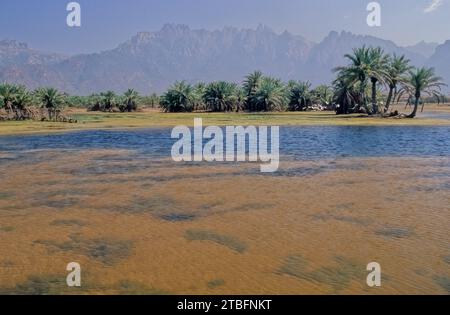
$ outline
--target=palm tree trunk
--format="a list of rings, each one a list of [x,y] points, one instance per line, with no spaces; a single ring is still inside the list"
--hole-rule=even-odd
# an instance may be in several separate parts
[[[367,110],[366,97],[366,84],[365,82],[361,82],[360,93],[360,100],[362,104],[358,104],[359,108],[363,107],[363,108]]]
[[[20,109],[22,108],[17,108],[16,111],[16,120],[24,120],[24,110]]]
[[[415,100],[413,112],[409,115],[408,114],[407,118],[414,118],[416,116],[418,107],[419,106],[420,98],[420,94],[416,94],[416,100]]]
[[[372,101],[372,112],[373,114],[377,114],[378,112],[377,95],[376,94],[376,85],[377,81],[376,80],[372,80],[372,97],[371,95]]]
[[[11,119],[10,115],[11,115],[13,110],[12,107],[11,102],[10,104],[7,100],[5,103],[5,108],[8,115],[8,119]]]
[[[389,91],[389,92],[386,103],[384,111],[387,112],[389,109],[392,99],[393,95],[394,87],[390,86]]]

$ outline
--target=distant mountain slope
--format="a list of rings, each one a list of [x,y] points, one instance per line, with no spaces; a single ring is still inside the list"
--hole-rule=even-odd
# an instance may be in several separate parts
[[[414,53],[419,54],[426,58],[430,58],[435,52],[436,49],[439,44],[437,43],[430,43],[423,41],[422,41],[414,45],[405,47],[405,49]]]
[[[407,55],[417,66],[426,63],[426,58],[419,53],[399,47],[392,42],[374,37],[357,35],[347,32],[332,32],[319,44],[312,43],[302,37],[286,32],[279,34],[264,26],[260,26],[256,29],[239,29],[228,27],[217,31],[193,30],[186,26],[167,24],[159,32],[141,32],[126,42],[121,44],[117,48],[99,53],[79,55],[66,58],[58,55],[39,53],[18,42],[0,42],[0,65],[0,80],[24,84],[31,88],[50,85],[73,94],[87,94],[110,89],[121,93],[129,87],[137,89],[140,93],[161,92],[176,80],[185,80],[192,82],[219,80],[242,81],[245,75],[257,69],[284,80],[295,79],[310,80],[313,84],[330,83],[334,76],[331,70],[335,67],[346,63],[343,56],[355,47],[368,46],[380,46],[387,52]]]
[[[436,48],[436,52],[430,58],[427,63],[427,66],[434,67],[436,70],[437,74],[441,76],[449,86],[443,89],[446,91],[450,91],[450,39],[444,43]]]
[[[2,40],[0,43],[0,67],[8,66],[13,65],[46,65],[62,61],[65,57],[61,55],[56,54],[52,54],[40,52],[29,48],[27,44],[18,42],[13,40]]]
[[[66,60],[52,68],[67,77],[71,74],[70,83],[74,90],[84,93],[88,93],[95,90],[112,89],[121,91],[128,87],[134,87],[142,92],[161,91],[165,89],[176,80],[200,81],[225,80],[242,80],[244,75],[258,68],[276,76],[295,77],[294,69],[305,62],[312,44],[300,37],[286,33],[278,35],[269,29],[261,27],[256,30],[239,30],[232,28],[226,28],[220,31],[190,30],[187,26],[177,25],[166,25],[157,33],[140,33],[128,41],[113,50],[98,54],[77,56]]]
[[[338,66],[347,64],[348,60],[343,56],[348,53],[351,53],[353,49],[364,46],[373,47],[381,47],[386,53],[395,53],[399,55],[406,55],[414,65],[422,65],[426,60],[423,56],[409,51],[404,48],[398,46],[391,41],[381,39],[371,36],[356,35],[349,32],[344,31],[340,33],[333,31],[320,43],[315,46],[312,50],[305,69],[307,76],[303,79],[308,79],[314,84],[319,84],[323,82],[330,82],[335,77],[331,70]]]

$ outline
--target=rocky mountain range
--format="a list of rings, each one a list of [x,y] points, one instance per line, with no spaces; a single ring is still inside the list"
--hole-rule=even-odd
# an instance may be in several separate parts
[[[154,92],[160,93],[177,80],[186,80],[192,83],[202,81],[225,80],[241,82],[245,75],[255,70],[260,70],[267,74],[286,80],[293,79],[311,81],[313,85],[331,82],[334,76],[331,70],[336,66],[345,64],[344,54],[361,45],[382,47],[388,53],[405,54],[415,66],[432,65],[450,84],[450,40],[441,45],[430,43],[420,43],[414,46],[400,47],[393,42],[370,36],[355,35],[349,32],[332,32],[319,43],[314,43],[300,36],[285,32],[279,34],[267,27],[260,26],[256,29],[240,29],[229,27],[216,31],[200,30],[193,30],[184,25],[167,24],[158,32],[141,32],[114,49],[96,53],[71,56],[65,56],[33,50],[25,44],[6,40],[0,41],[0,81],[23,84],[32,89],[42,86],[53,86],[70,94],[84,95],[105,90],[113,90],[121,93],[128,88],[134,88],[145,95]]]

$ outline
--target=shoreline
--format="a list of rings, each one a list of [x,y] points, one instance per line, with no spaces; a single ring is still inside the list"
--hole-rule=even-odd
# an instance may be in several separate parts
[[[190,113],[164,113],[157,110],[145,110],[141,112],[129,113],[116,113],[88,112],[83,109],[76,109],[70,108],[66,114],[76,119],[78,123],[47,122],[33,121],[10,121],[0,122],[0,136],[26,135],[63,133],[76,131],[97,130],[124,130],[162,128],[170,128],[180,125],[193,126],[194,118],[202,118],[205,126],[218,125],[216,126],[237,125],[246,126],[250,125],[261,126],[265,125],[270,126],[274,125],[283,126],[450,126],[450,119],[444,119],[419,117],[412,119],[404,119],[369,117],[362,117],[358,114],[346,115],[337,115],[333,112],[279,112],[257,113],[208,113],[204,112]],[[431,105],[424,113],[441,114],[450,117],[450,105]]]

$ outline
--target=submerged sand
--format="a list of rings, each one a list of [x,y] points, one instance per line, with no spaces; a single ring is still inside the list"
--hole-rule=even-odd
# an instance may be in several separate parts
[[[7,162],[0,165],[2,176],[0,184],[0,293],[63,294],[143,294],[393,294],[450,293],[450,158],[353,158],[313,161],[291,161],[284,159],[277,174],[259,174],[259,164],[176,164],[167,160],[138,160],[132,151],[93,150],[64,152],[35,151],[25,160]],[[73,261],[82,264],[82,288],[71,289],[65,285],[66,265]],[[366,265],[374,260],[382,266],[382,287],[369,289],[366,284]]]

